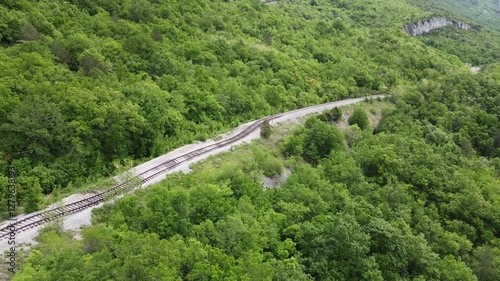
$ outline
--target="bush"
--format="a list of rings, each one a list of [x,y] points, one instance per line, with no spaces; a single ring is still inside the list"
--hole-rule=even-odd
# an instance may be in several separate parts
[[[311,118],[306,121],[305,127],[306,131],[304,138],[303,151],[305,160],[311,163],[316,164],[322,159],[328,156],[332,150],[344,149],[344,139],[342,134],[338,128],[324,123],[316,118]]]
[[[369,126],[369,122],[368,117],[365,111],[361,108],[356,108],[352,114],[348,119],[349,125],[358,125],[359,128],[363,130],[367,128]]]
[[[331,122],[335,122],[339,121],[342,116],[342,112],[340,108],[338,107],[333,108],[333,109],[325,111],[319,118],[324,121]]]
[[[282,174],[284,169],[282,164],[280,160],[276,158],[268,158],[262,165],[263,172],[265,176],[269,177],[273,177],[278,176]]]
[[[361,137],[362,133],[361,129],[356,125],[352,125],[345,129],[344,133],[347,144],[350,147],[354,144],[356,140],[357,140]]]
[[[27,213],[31,213],[36,211],[40,209],[42,202],[43,199],[42,194],[42,189],[39,182],[38,183],[38,179],[34,177],[30,177],[31,178],[28,178],[26,184],[27,182],[26,194],[24,200],[24,212]]]
[[[301,155],[303,151],[303,137],[298,135],[292,135],[285,138],[281,146],[282,153],[287,157],[296,156]]]
[[[272,129],[268,120],[267,119],[262,123],[261,128],[260,134],[262,138],[269,138],[272,132]]]

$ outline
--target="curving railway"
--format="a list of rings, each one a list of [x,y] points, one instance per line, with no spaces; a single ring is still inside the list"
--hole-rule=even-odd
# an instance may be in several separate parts
[[[284,114],[280,114],[257,120],[241,132],[233,136],[223,140],[192,151],[164,162],[150,169],[139,174],[135,177],[101,192],[87,198],[59,207],[54,208],[33,214],[13,223],[16,232],[20,232],[35,227],[63,216],[69,215],[99,204],[119,193],[128,190],[127,188],[133,187],[138,183],[144,184],[161,175],[175,168],[181,164],[189,161],[197,157],[219,148],[229,145],[243,138],[260,127],[265,118],[270,121],[282,116]],[[10,225],[0,229],[0,240],[6,239],[11,232]]]
[[[379,97],[384,97],[384,95],[376,95],[371,97],[357,98],[325,104],[308,107],[266,117],[255,121],[251,123],[244,129],[235,135],[222,140],[191,151],[163,162],[145,171],[140,173],[136,176],[106,190],[81,200],[61,206],[31,214],[10,224],[5,225],[0,228],[0,241],[8,238],[11,232],[10,227],[14,226],[15,232],[19,233],[28,229],[33,228],[61,217],[67,216],[102,203],[108,199],[134,188],[139,184],[143,185],[174,169],[180,165],[198,157],[220,148],[225,147],[238,141],[249,135],[260,127],[264,120],[272,121],[281,117],[302,111],[304,115],[313,112],[317,112],[322,109],[350,104],[361,101],[365,99],[373,99]]]

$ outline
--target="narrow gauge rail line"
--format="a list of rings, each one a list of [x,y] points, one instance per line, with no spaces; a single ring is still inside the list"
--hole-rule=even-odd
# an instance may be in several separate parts
[[[104,191],[84,199],[59,207],[48,210],[35,213],[13,223],[16,232],[20,232],[40,225],[53,220],[57,218],[69,215],[99,204],[119,193],[120,190],[124,190],[128,187],[134,186],[139,181],[143,184],[173,169],[183,163],[214,150],[231,144],[245,137],[258,128],[266,119],[270,121],[291,113],[297,112],[302,110],[315,108],[325,106],[323,104],[313,106],[294,110],[266,117],[255,121],[249,126],[239,133],[229,138],[198,149],[166,161],[146,171],[141,173],[134,178],[114,186]],[[0,240],[6,239],[10,235],[10,230],[6,226],[0,229]],[[353,103],[366,99],[372,99],[387,96],[382,94],[366,97],[352,98]]]
[[[164,162],[148,170],[141,173],[137,176],[129,180],[114,186],[104,191],[89,197],[63,206],[40,212],[24,218],[13,223],[16,232],[19,233],[23,231],[53,220],[57,218],[69,215],[99,204],[105,201],[105,198],[110,198],[114,195],[117,195],[120,191],[132,186],[139,180],[141,185],[163,174],[192,159],[207,153],[216,149],[224,147],[237,141],[245,137],[258,128],[259,128],[265,119],[270,121],[285,115],[282,113],[255,121],[241,132],[229,138],[195,150]],[[9,236],[10,231],[7,226],[0,229],[0,240],[5,239]]]

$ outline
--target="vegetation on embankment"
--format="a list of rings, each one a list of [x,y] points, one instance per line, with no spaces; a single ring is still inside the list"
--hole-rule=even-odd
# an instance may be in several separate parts
[[[430,14],[401,0],[388,4],[383,1],[286,1],[273,5],[266,5],[257,0],[227,1],[136,1],[124,0],[24,1],[4,1],[0,6],[0,135],[0,170],[6,170],[10,161],[17,169],[17,202],[27,213],[43,206],[42,194],[86,184],[114,173],[116,167],[156,156],[183,144],[206,138],[243,122],[273,113],[333,100],[381,92],[385,93],[398,86],[417,83],[423,79],[432,80],[465,67],[458,59],[426,46],[403,33],[401,25]],[[1,201],[6,198],[7,178],[0,176]]]
[[[392,105],[374,102],[336,111],[313,117],[294,129],[279,127],[273,129],[269,137],[211,158],[195,166],[189,175],[177,174],[152,187],[94,211],[93,226],[83,231],[83,240],[75,241],[67,234],[50,230],[40,237],[40,245],[33,250],[14,280],[171,280],[233,279],[238,280],[410,280],[495,280],[500,277],[500,161],[499,90],[498,69],[491,68],[479,75],[461,74],[398,88],[390,98]],[[291,169],[291,174],[280,188],[262,189],[262,177],[284,169]],[[353,122],[371,121],[364,130],[353,124],[340,130],[334,125],[347,119]],[[383,115],[377,127],[376,117],[382,108]]]
[[[44,0],[40,1],[4,1],[0,7],[0,157],[0,168],[5,170],[9,161],[17,168],[17,201],[27,212],[42,206],[41,195],[83,184],[113,173],[117,167],[135,160],[149,158],[186,143],[205,138],[244,121],[295,108],[348,97],[379,93],[390,93],[395,107],[386,110],[377,128],[368,127],[360,109],[349,121],[358,123],[341,131],[327,122],[338,116],[337,112],[310,121],[268,151],[258,146],[210,163],[196,173],[174,177],[154,187],[123,199],[96,212],[95,225],[83,232],[83,240],[77,241],[61,231],[45,231],[37,247],[24,262],[14,280],[115,280],[196,279],[353,280],[437,279],[442,280],[495,280],[500,278],[499,222],[500,128],[500,66],[493,54],[481,51],[482,43],[454,56],[426,45],[402,32],[402,25],[433,15],[404,1],[285,1],[269,6],[256,0],[226,1],[129,1]],[[262,190],[261,175],[279,172],[284,165],[293,172],[281,188]],[[6,206],[7,177],[0,176],[0,206]],[[473,75],[463,62],[492,63]],[[276,139],[271,135],[268,141],[260,143],[270,149]]]

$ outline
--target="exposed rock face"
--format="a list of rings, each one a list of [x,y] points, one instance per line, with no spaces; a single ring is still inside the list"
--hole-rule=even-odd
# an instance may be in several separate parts
[[[466,30],[470,30],[471,26],[465,23],[460,21],[450,20],[446,18],[440,17],[442,18],[433,18],[429,19],[405,26],[404,29],[406,33],[412,36],[417,36],[422,34],[427,33],[437,28],[440,28],[446,26],[452,26],[460,28]]]

